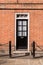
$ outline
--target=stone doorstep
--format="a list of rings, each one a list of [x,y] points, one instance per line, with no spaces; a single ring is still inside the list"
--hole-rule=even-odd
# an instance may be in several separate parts
[[[14,51],[11,53],[16,54],[30,54],[30,51]]]
[[[12,54],[13,57],[25,56],[29,56],[30,55],[30,51],[16,51],[18,50],[12,52]]]

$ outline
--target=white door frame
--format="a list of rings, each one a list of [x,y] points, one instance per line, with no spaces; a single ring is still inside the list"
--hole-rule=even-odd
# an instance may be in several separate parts
[[[14,45],[15,45],[15,50],[16,50],[16,20],[17,19],[16,16],[17,14],[27,14],[28,16],[27,18],[24,18],[24,19],[28,19],[28,48],[27,48],[27,51],[29,51],[29,22],[30,22],[30,18],[29,18],[30,16],[29,16],[29,13],[15,13],[15,44]],[[21,18],[20,18],[21,19]],[[22,19],[23,19],[23,18]]]

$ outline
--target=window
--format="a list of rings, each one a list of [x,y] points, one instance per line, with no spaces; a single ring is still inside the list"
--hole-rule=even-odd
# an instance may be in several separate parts
[[[22,31],[22,26],[18,26],[18,31]]]
[[[20,21],[18,21],[18,25],[22,25],[22,22]]]
[[[28,23],[25,21],[23,21],[23,25],[26,25]]]
[[[28,29],[27,28],[28,24],[27,26],[28,20],[28,14],[17,14],[16,18],[17,17],[16,19],[18,24],[17,25],[18,31],[17,35],[23,37],[23,36],[27,36],[27,31]]]
[[[18,32],[18,36],[22,36],[22,32]]]

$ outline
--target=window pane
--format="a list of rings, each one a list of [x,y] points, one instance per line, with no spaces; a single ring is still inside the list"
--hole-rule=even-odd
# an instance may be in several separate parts
[[[19,14],[17,14],[17,19],[19,16]]]
[[[23,26],[23,31],[26,31],[26,26]]]
[[[27,17],[29,15],[25,14],[17,14],[17,18],[20,17]]]
[[[23,32],[23,36],[27,36],[27,32]]]
[[[22,25],[22,21],[18,21],[18,25]]]
[[[18,31],[22,31],[22,26],[18,26]]]
[[[23,25],[27,25],[27,21],[23,21]]]
[[[18,32],[18,36],[22,36],[22,32]]]

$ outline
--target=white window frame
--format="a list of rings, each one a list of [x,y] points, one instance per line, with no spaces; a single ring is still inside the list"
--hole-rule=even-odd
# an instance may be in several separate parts
[[[16,49],[16,19],[28,19],[28,42],[27,40],[28,46],[27,51],[29,51],[29,29],[30,17],[30,13],[19,13],[15,13],[15,45],[14,43],[15,47],[15,51]],[[16,18],[16,15],[19,14],[27,14],[28,16],[27,18],[23,18],[25,17],[21,18]]]

